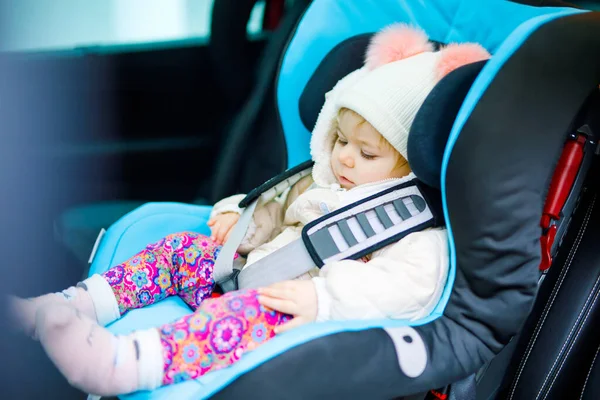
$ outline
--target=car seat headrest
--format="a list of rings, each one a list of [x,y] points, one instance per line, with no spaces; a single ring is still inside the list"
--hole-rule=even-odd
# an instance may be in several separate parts
[[[410,166],[417,177],[429,186],[440,188],[440,179],[443,156],[449,135],[459,110],[473,82],[487,61],[480,61],[465,65],[451,72],[438,83],[429,94],[416,115],[408,137],[407,149]]]
[[[460,67],[447,75],[437,84],[428,96],[416,116],[408,140],[408,160],[417,177],[430,186],[439,188],[442,159],[449,134],[459,109],[474,80],[481,70],[486,61],[481,61]],[[318,66],[305,87],[299,101],[299,109],[301,120],[306,128],[312,132],[326,95],[340,79],[355,70],[363,66],[365,52],[373,34],[363,34],[345,40],[332,49]]]
[[[319,114],[325,100],[325,94],[331,90],[340,79],[357,69],[361,68],[364,63],[364,55],[373,34],[364,34],[352,37],[340,43],[331,50],[321,62],[307,83],[300,97],[299,104],[299,112],[303,125],[311,132],[315,125]]]

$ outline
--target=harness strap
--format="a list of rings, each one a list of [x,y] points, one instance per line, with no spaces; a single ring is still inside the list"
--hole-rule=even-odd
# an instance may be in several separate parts
[[[253,289],[263,287],[278,282],[291,279],[306,273],[314,267],[314,263],[303,242],[302,239],[297,239],[244,268],[237,277],[238,289]]]
[[[358,259],[402,238],[410,233],[435,225],[437,217],[429,206],[425,194],[421,191],[419,182],[415,179],[391,188],[332,212],[306,225],[302,232],[302,239],[315,264],[319,267],[327,263],[347,259]]]
[[[256,208],[259,203],[263,204],[273,199],[295,184],[303,178],[311,173],[313,162],[308,161],[290,169],[268,181],[252,191],[239,203],[239,207],[244,209],[229,238],[222,248],[215,262],[213,273],[215,281],[221,288],[225,292],[232,291],[237,289],[237,277],[242,267],[234,268],[234,256],[236,252],[243,240],[249,227],[253,220],[253,215]]]
[[[251,192],[239,204],[244,210],[225,245],[221,248],[214,267],[214,279],[225,293],[242,288],[256,288],[284,280],[295,278],[311,270],[316,266],[320,268],[326,263],[346,259],[358,259],[402,238],[410,233],[434,226],[442,225],[442,215],[439,194],[415,179],[401,184],[327,214],[304,227],[300,238],[242,269],[233,262],[235,253],[243,240],[252,221],[254,212],[257,206],[271,200],[311,173],[313,162],[306,162],[283,173],[267,182]]]
[[[249,226],[252,221],[254,212],[260,199],[256,199],[245,208],[231,233],[229,238],[221,249],[214,265],[213,274],[215,282],[225,291],[236,290],[231,286],[239,271],[234,272],[233,264],[234,256],[246,233]]]
[[[440,221],[439,214],[430,208],[426,195],[420,191],[418,180],[412,180],[360,201],[356,202],[326,215],[305,226],[301,237],[244,268],[237,277],[238,287],[242,289],[262,287],[273,283],[295,278],[311,270],[316,266],[320,268],[327,263],[345,259],[358,259],[372,252],[401,239],[410,233],[438,225]],[[398,211],[407,209],[410,216]]]

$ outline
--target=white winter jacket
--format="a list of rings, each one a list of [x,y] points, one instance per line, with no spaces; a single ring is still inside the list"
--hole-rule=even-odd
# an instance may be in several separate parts
[[[390,318],[417,319],[428,315],[438,302],[447,278],[449,255],[448,257],[447,230],[440,228],[411,233],[401,240],[376,251],[363,260],[346,260],[329,263],[320,270],[316,268],[299,278],[312,279],[315,284],[318,298],[318,320],[339,319],[367,319]],[[251,224],[238,252],[247,257],[246,267],[254,262],[300,237],[303,226],[329,212],[416,177],[412,174],[400,179],[393,179],[359,186],[349,190],[341,189],[336,183],[326,187],[315,184],[310,176],[304,178],[281,196],[265,204],[258,204]],[[236,195],[222,200],[215,205],[211,216],[227,212],[241,212],[237,205],[244,195]]]
[[[439,301],[447,278],[449,261],[447,231],[441,228],[420,231],[408,235],[399,241],[372,253],[366,260],[346,260],[328,263],[320,270],[312,270],[308,276],[315,284],[318,297],[318,320],[339,319],[367,319],[394,318],[414,320],[428,315]],[[315,162],[311,176],[306,177],[277,199],[257,206],[253,221],[238,251],[243,255],[247,255],[247,266],[299,237],[303,226],[326,213],[364,198],[390,187],[416,177],[412,173],[401,179],[392,179],[359,186],[347,191],[340,188],[331,169],[331,156],[337,128],[337,117],[344,92],[362,79],[368,72],[368,68],[361,68],[342,78],[326,96],[325,101],[312,132],[310,146],[312,160]],[[237,205],[244,195],[236,195],[221,201],[214,206],[213,215],[225,212],[241,212]]]

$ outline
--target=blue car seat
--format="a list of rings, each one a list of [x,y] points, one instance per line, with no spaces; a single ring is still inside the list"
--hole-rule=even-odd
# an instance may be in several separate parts
[[[285,51],[278,73],[276,101],[285,140],[288,168],[309,159],[310,132],[324,94],[344,75],[361,65],[368,35],[395,21],[417,24],[437,43],[472,41],[481,43],[494,56],[486,63],[473,64],[458,69],[441,81],[422,106],[411,132],[410,162],[420,180],[441,190],[443,210],[449,234],[450,270],[443,296],[431,315],[418,320],[335,321],[304,326],[276,338],[242,358],[237,364],[192,381],[121,397],[130,399],[269,398],[393,398],[423,392],[471,377],[495,356],[517,334],[531,310],[538,290],[541,230],[539,222],[550,180],[574,118],[600,82],[600,53],[588,50],[600,47],[600,20],[596,14],[569,8],[537,8],[503,1],[451,0],[414,1],[386,0],[315,0],[301,19]],[[99,245],[89,273],[101,273],[169,233],[189,230],[209,234],[207,222],[211,207],[171,203],[151,203],[138,208],[111,226]],[[161,303],[129,313],[108,327],[117,334],[164,324],[191,312],[179,298],[169,298]],[[411,361],[411,348],[421,344],[426,351],[426,364],[420,374],[405,372]]]

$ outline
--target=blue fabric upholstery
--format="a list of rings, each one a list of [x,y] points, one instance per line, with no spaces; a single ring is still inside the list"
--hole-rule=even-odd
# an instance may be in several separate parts
[[[206,224],[212,207],[206,206],[200,206],[177,203],[148,203],[124,216],[108,229],[99,247],[90,269],[90,275],[103,272],[113,266],[122,262],[144,248],[147,244],[155,242],[167,235],[175,232],[190,231],[209,234],[210,230]],[[176,297],[172,297],[154,305],[129,313],[123,318],[110,325],[109,329],[113,332],[119,334],[129,333],[134,330],[159,326],[177,319],[191,312],[188,306],[180,299]],[[127,399],[182,398],[199,398],[197,393],[199,388],[197,383],[193,381],[159,389],[151,393],[142,392],[122,397]]]
[[[121,218],[109,228],[99,247],[90,269],[90,274],[103,272],[110,267],[122,262],[144,248],[147,244],[155,242],[169,234],[184,231],[193,231],[209,235],[210,231],[206,224],[212,207],[177,203],[147,203]]]
[[[55,228],[57,239],[63,243],[77,258],[80,262],[87,263],[91,252],[97,237],[101,229],[106,229],[116,222],[121,217],[144,204],[144,202],[138,201],[112,201],[87,204],[69,209],[55,222]]]

